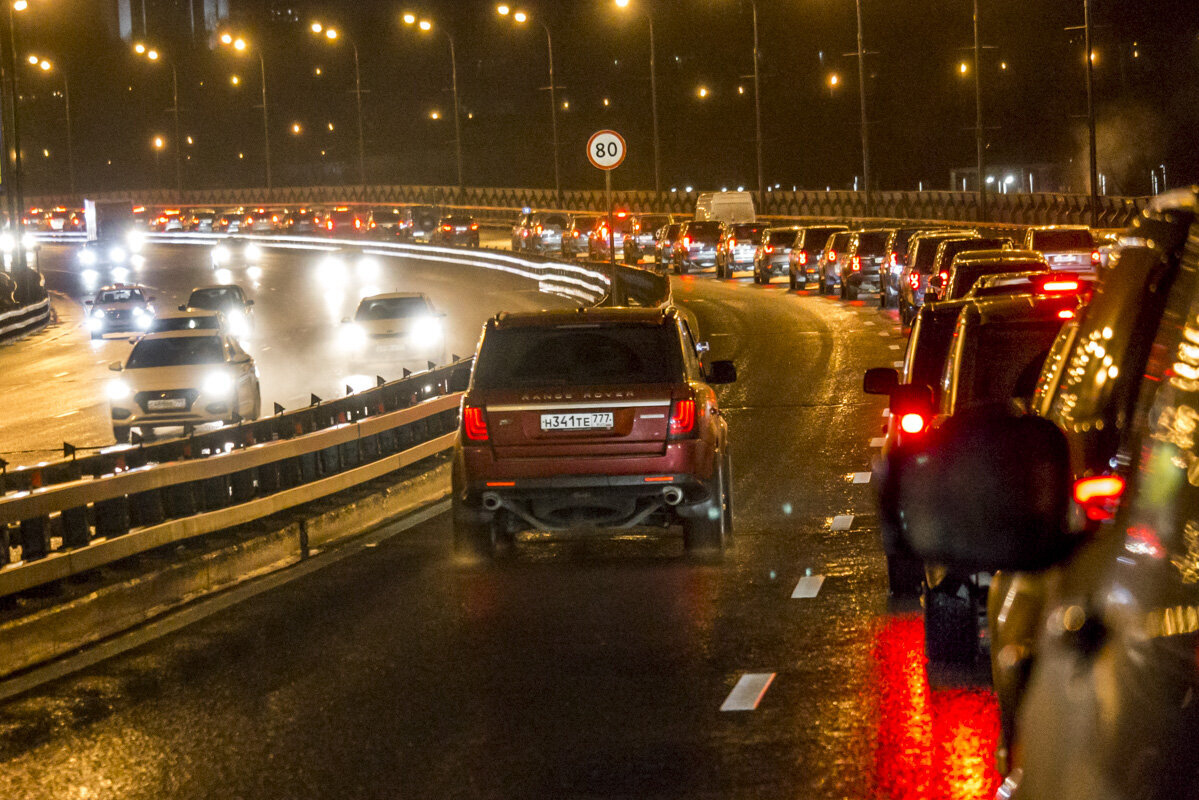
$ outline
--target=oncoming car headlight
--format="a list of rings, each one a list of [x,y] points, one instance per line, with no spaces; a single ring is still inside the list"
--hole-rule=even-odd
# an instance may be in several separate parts
[[[145,240],[145,234],[140,231],[134,230],[127,233],[126,242],[130,251],[134,253],[140,253],[144,246]]]
[[[129,255],[123,247],[115,246],[109,249],[109,258],[112,263],[117,264],[123,264]]]
[[[129,278],[129,270],[124,267],[116,267],[111,270],[111,275],[114,281],[118,283],[123,283]]]
[[[417,344],[431,344],[440,341],[443,335],[442,321],[435,317],[421,317],[414,321],[411,328],[411,336]]]
[[[115,401],[125,400],[131,396],[131,390],[129,384],[125,381],[121,379],[112,379],[107,386],[107,393],[110,400]]]
[[[79,261],[82,266],[94,266],[97,262],[97,257],[95,251],[90,248],[84,248],[79,253]]]
[[[224,245],[216,245],[212,251],[212,259],[215,264],[223,264],[227,263],[230,257],[230,250]]]
[[[247,317],[242,311],[236,310],[231,310],[226,313],[226,319],[229,330],[234,336],[242,337],[248,335],[249,331],[249,327]]]
[[[246,243],[244,250],[244,255],[247,260],[252,261],[258,260],[262,254],[261,248],[256,243]]]
[[[102,320],[105,316],[105,312],[101,309],[95,309],[91,315],[94,319]]]
[[[35,249],[38,244],[37,240],[33,233],[27,232],[22,236],[22,245],[25,250],[30,251]]]
[[[362,326],[355,323],[346,323],[341,328],[339,334],[340,343],[343,348],[349,350],[360,350],[367,344],[367,334],[365,330]]]
[[[227,372],[219,371],[215,371],[205,376],[201,388],[204,394],[212,396],[224,397],[230,394],[234,386],[234,380]]]

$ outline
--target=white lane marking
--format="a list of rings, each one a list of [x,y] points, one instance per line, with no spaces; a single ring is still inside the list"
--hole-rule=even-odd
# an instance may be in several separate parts
[[[853,484],[865,484],[870,482],[871,478],[871,472],[855,472],[853,478]]]
[[[901,345],[895,344],[891,344],[893,345],[889,345],[889,349],[896,350],[900,350],[901,348],[902,350]]]
[[[885,438],[881,437],[877,437],[870,440],[870,447],[875,448],[880,448],[884,446],[885,442]]]
[[[831,530],[836,531],[848,531],[852,527],[854,516],[852,515],[837,515],[832,519]]]
[[[58,378],[66,376],[70,374],[70,372],[65,371],[56,374],[51,377],[56,378]]]
[[[882,411],[882,417],[886,418],[890,416],[890,409],[885,407]]]
[[[874,326],[876,322],[867,320],[862,323],[865,326]]]
[[[791,599],[810,599],[816,597],[825,579],[824,575],[807,575],[800,579],[791,595]]]
[[[890,337],[893,333],[888,331],[884,331],[879,333],[880,338],[881,337]]]
[[[893,363],[893,366],[897,369],[901,369],[904,365],[904,361],[900,360]]]
[[[64,418],[79,413],[78,409],[77,410],[69,411],[62,414],[56,415],[52,418],[57,419]]]
[[[737,711],[755,711],[775,677],[777,673],[745,673],[741,677],[719,709],[724,712]]]

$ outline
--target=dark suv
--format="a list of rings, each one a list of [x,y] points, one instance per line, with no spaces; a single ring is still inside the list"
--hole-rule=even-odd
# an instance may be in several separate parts
[[[680,275],[699,270],[715,270],[717,263],[717,251],[724,232],[724,224],[716,220],[694,221],[686,223],[680,231],[673,248],[674,271]]]
[[[887,243],[891,231],[887,229],[860,231],[850,237],[842,267],[841,299],[856,299],[860,291],[882,292],[882,276],[885,262]]]
[[[1133,226],[1087,310],[1061,334],[1038,382],[1037,416],[992,413],[969,415],[939,429],[918,458],[895,454],[882,515],[901,520],[900,537],[924,557],[959,570],[1002,570],[1014,578],[1006,589],[994,586],[990,616],[997,621],[992,662],[1005,738],[1012,745],[1000,796],[1030,798],[1194,798],[1199,784],[1199,760],[1195,756],[1199,711],[1194,699],[1199,682],[1199,479],[1199,439],[1194,433],[1199,397],[1199,236],[1194,189],[1157,197]]]
[[[818,282],[820,278],[820,257],[829,238],[835,233],[848,230],[846,225],[805,226],[799,230],[789,258],[789,288],[795,290],[809,282]]]
[[[454,455],[452,496],[456,545],[463,554],[486,557],[518,531],[682,525],[687,550],[720,551],[731,532],[731,467],[727,428],[710,384],[734,382],[737,373],[731,362],[714,362],[705,370],[688,323],[673,309],[606,308],[501,314],[486,323],[462,407],[461,423]]]
[[[904,325],[911,325],[919,309],[924,304],[924,296],[928,281],[933,273],[933,267],[939,246],[942,241],[970,235],[977,236],[977,231],[969,230],[946,231],[942,230],[915,234],[909,244],[906,261],[898,281],[898,304],[901,320]]]

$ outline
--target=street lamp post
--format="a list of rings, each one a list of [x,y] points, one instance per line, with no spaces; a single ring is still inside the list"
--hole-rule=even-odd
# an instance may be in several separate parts
[[[753,68],[755,119],[756,160],[759,203],[759,207],[764,210],[765,198],[765,187],[763,165],[763,152],[761,118],[760,87],[759,65],[760,61],[758,13],[757,0],[751,0],[751,4],[753,24]]]
[[[358,163],[359,185],[366,185],[365,168],[364,121],[362,103],[362,90],[359,51],[355,41],[350,38],[349,43],[353,53],[355,87],[354,91],[356,102],[358,145]],[[326,26],[319,22],[314,22],[310,27],[311,32],[318,35],[323,34],[327,40],[332,41],[339,39],[341,34],[334,28]]]
[[[862,16],[861,0],[855,0],[857,29],[857,54],[859,70],[859,84],[861,127],[861,135],[863,166],[863,187],[867,217],[873,214],[871,188],[868,123],[865,78],[865,58]]]
[[[76,182],[73,152],[73,140],[70,102],[69,81],[67,71],[60,66],[58,71],[62,78],[64,103],[68,169],[70,193],[74,197],[76,193]],[[54,71],[54,63],[45,59],[32,54],[28,58],[28,63],[39,68],[44,72]]]
[[[182,196],[183,188],[182,149],[178,145],[182,140],[179,104],[178,75],[177,66],[173,59],[168,61],[171,70],[172,80],[172,112],[176,145],[175,150],[175,161],[176,185],[178,193]],[[133,47],[136,54],[143,57],[152,62],[158,62],[161,56],[160,51],[142,43],[138,43]]]
[[[451,63],[452,90],[454,110],[456,162],[457,166],[457,183],[459,190],[464,186],[462,152],[462,139],[460,121],[460,106],[455,42],[451,34],[447,30],[442,30],[448,43]],[[432,21],[425,19],[418,20],[412,13],[405,13],[402,18],[405,25],[411,26],[415,25],[422,33],[430,33],[433,29]]]
[[[1091,0],[1084,0],[1084,34],[1087,108],[1089,145],[1089,169],[1090,223],[1092,227],[1098,227],[1098,186],[1096,121],[1093,97],[1093,60]]]
[[[265,175],[266,190],[272,189],[272,179],[270,141],[270,131],[267,98],[267,85],[264,56],[260,47],[257,52],[260,67],[261,99],[264,139]],[[223,33],[220,38],[221,44],[232,47],[236,52],[244,52],[249,46],[243,37],[235,37],[229,33]]]
[[[988,219],[984,153],[985,147],[983,121],[983,108],[981,79],[982,71],[979,14],[979,5],[978,0],[974,0],[973,5],[974,82],[976,106],[975,124],[976,140],[976,162],[979,186],[979,220],[984,222]]]
[[[658,106],[656,84],[656,45],[654,32],[653,15],[648,8],[643,12],[648,24],[649,42],[650,76],[651,96],[651,109],[653,133],[654,173],[654,185],[656,194],[661,192],[660,167],[660,145],[658,115]],[[627,8],[631,0],[614,0],[616,5],[620,8]]]
[[[28,9],[28,0],[16,0],[9,3],[6,21],[8,26],[8,48],[1,58],[8,77],[9,91],[9,100],[11,108],[11,141],[9,148],[12,154],[8,179],[9,191],[5,193],[9,196],[10,217],[15,233],[15,241],[19,243],[24,241],[24,217],[23,174],[20,138],[19,110],[16,69],[17,42],[16,37],[16,13]],[[24,248],[18,245],[14,250],[13,269],[20,269],[26,266]]]
[[[160,161],[160,155],[166,144],[165,140],[160,134],[153,137],[151,144],[155,158],[155,182],[156,188],[161,184]]]
[[[554,165],[555,197],[561,201],[560,154],[556,93],[554,60],[552,35],[548,24],[539,19],[538,21],[544,30],[546,37],[548,56],[548,66]],[[529,15],[522,11],[517,11],[511,15],[516,23],[522,24],[528,21]],[[499,5],[496,12],[503,16],[508,16],[510,9],[505,5]]]

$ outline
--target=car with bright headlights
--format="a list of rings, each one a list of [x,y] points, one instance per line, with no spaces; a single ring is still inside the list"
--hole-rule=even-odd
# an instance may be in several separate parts
[[[144,436],[161,427],[183,427],[185,433],[200,425],[211,423],[234,424],[239,421],[256,419],[261,413],[261,391],[258,372],[252,357],[241,348],[236,339],[218,330],[183,330],[152,334],[138,339],[125,363],[113,362],[109,369],[119,374],[107,386],[114,437],[118,442],[128,442],[131,428],[137,427]]]
[[[92,339],[98,339],[109,333],[140,333],[148,329],[154,317],[153,303],[155,298],[147,295],[144,286],[118,284],[105,286],[98,291],[91,300],[84,301],[87,310],[86,325]]]
[[[444,314],[438,312],[426,294],[397,292],[370,296],[361,300],[352,318],[343,319],[338,339],[352,364],[361,365],[398,361],[404,359],[419,359],[442,363],[445,359]]]
[[[239,237],[233,237],[216,242],[211,251],[211,262],[213,269],[233,269],[254,266],[258,266],[262,257],[263,249],[260,244],[252,240]]]
[[[241,286],[234,284],[222,284],[194,288],[187,301],[179,306],[180,312],[192,309],[212,311],[219,311],[225,318],[229,332],[233,335],[241,337],[247,336],[253,331],[253,312],[254,300],[248,298]]]

